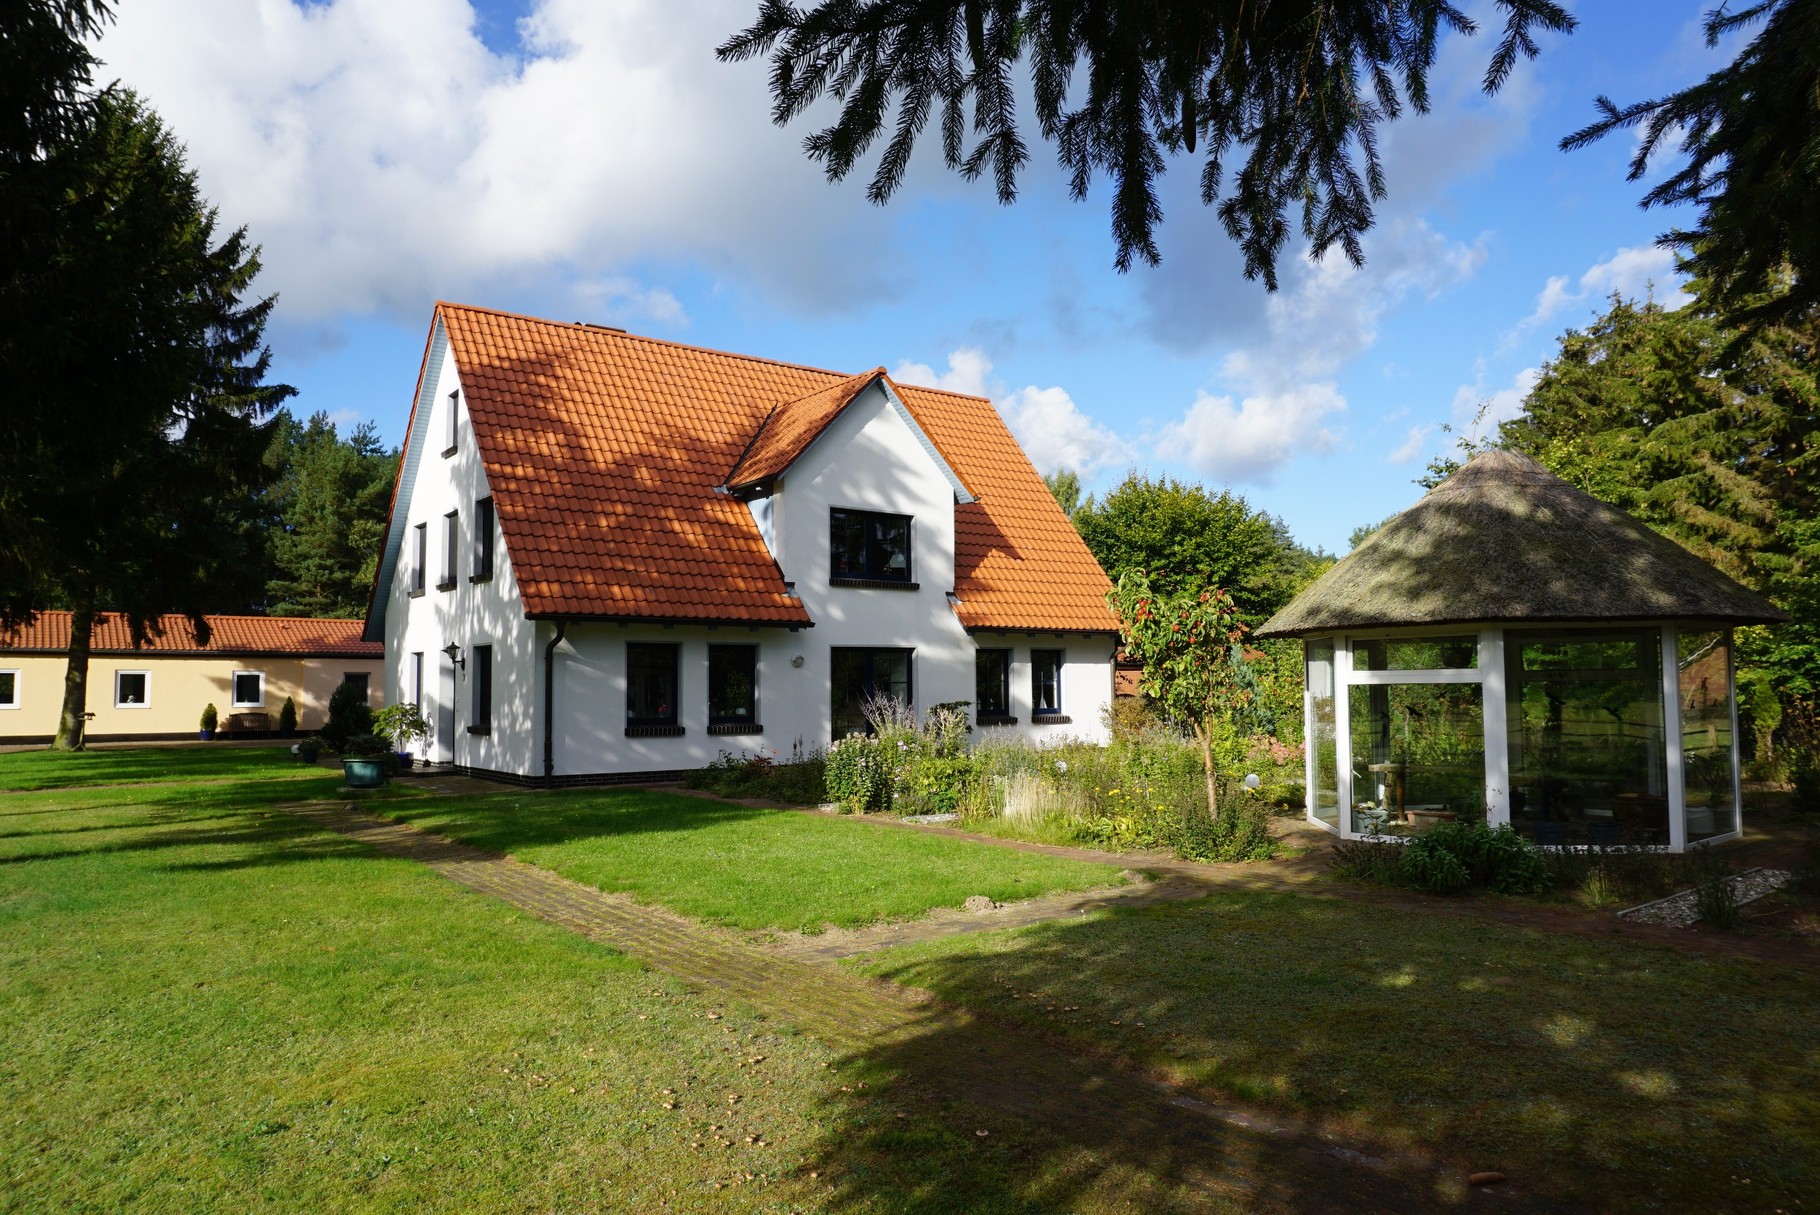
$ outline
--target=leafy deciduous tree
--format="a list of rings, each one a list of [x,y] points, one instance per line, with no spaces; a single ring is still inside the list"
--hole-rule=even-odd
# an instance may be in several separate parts
[[[1029,154],[1016,114],[1013,68],[1028,58],[1038,132],[1055,143],[1074,197],[1082,200],[1101,171],[1113,179],[1112,226],[1118,268],[1159,259],[1153,233],[1162,216],[1156,188],[1168,154],[1204,152],[1200,193],[1245,256],[1245,275],[1277,288],[1277,260],[1289,234],[1288,212],[1299,205],[1301,232],[1318,256],[1336,244],[1355,265],[1363,262],[1360,240],[1388,188],[1377,142],[1382,123],[1429,107],[1428,78],[1441,28],[1471,35],[1477,25],[1449,0],[1154,0],[820,0],[804,10],[784,0],[761,0],[756,21],[717,49],[727,62],[769,55],[774,121],[786,126],[830,94],[841,103],[836,121],[805,139],[806,151],[839,181],[891,126],[867,195],[881,204],[902,184],[914,145],[933,116],[937,120],[944,162],[970,180],[990,172],[1000,200],[1009,204]],[[1555,0],[1498,0],[1504,26],[1482,81],[1487,94],[1502,86],[1519,57],[1536,55],[1536,30],[1571,31],[1576,20]],[[1249,150],[1228,184],[1236,149]]]
[[[1082,491],[1078,474],[1071,470],[1059,469],[1052,473],[1044,475],[1043,480],[1065,514],[1072,516],[1081,503]]]

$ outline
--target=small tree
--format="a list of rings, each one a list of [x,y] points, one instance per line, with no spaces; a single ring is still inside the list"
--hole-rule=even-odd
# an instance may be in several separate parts
[[[1127,571],[1107,598],[1120,623],[1121,639],[1128,654],[1142,663],[1141,689],[1162,706],[1172,720],[1189,725],[1199,746],[1204,766],[1210,817],[1218,816],[1211,728],[1220,718],[1243,706],[1253,693],[1241,642],[1244,630],[1231,597],[1222,589],[1158,594],[1143,571]]]
[[[332,692],[329,702],[327,720],[320,732],[322,742],[331,752],[340,753],[346,750],[354,738],[371,735],[373,731],[373,715],[366,699],[366,689],[360,684],[350,681],[345,681]]]
[[[278,729],[281,734],[287,736],[296,729],[297,721],[297,713],[295,703],[292,697],[287,696],[281,707],[278,718]]]
[[[394,750],[401,753],[407,750],[411,742],[427,738],[430,726],[415,703],[405,703],[389,705],[372,714],[373,732],[391,740]]]

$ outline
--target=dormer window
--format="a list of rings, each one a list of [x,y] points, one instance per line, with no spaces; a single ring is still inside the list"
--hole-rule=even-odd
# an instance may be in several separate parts
[[[833,507],[830,512],[831,526],[831,582],[836,585],[881,583],[912,586],[911,542],[912,520],[909,516]]]

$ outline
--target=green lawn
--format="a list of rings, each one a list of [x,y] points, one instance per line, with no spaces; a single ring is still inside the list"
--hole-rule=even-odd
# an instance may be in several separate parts
[[[148,748],[103,748],[73,753],[44,750],[0,754],[0,791],[35,790],[87,785],[231,779],[311,775],[311,771],[289,752],[289,742],[270,746],[252,747],[204,745]]]
[[[880,824],[741,806],[695,797],[639,790],[546,792],[388,804],[386,813],[428,829],[550,869],[603,890],[625,891],[700,919],[750,929],[814,931],[828,925],[849,927],[918,916],[937,906],[957,907],[977,893],[1001,902],[1119,883],[1119,868],[1026,853]]]
[[[304,792],[331,793],[336,775],[269,765],[256,753],[240,752],[240,784],[147,783],[135,789],[64,789],[0,798],[0,1211],[825,1211],[890,1213],[1229,1210],[1233,1207],[995,1117],[990,1139],[973,1135],[980,1119],[896,1092],[876,1061],[842,1059],[775,1023],[652,974],[614,952],[266,807]],[[0,755],[0,786],[56,768],[35,755]],[[142,782],[159,769],[161,753],[143,758]],[[124,769],[98,763],[97,780]]]
[[[867,973],[929,989],[950,1000],[1093,1049],[1115,1052],[1163,1075],[1314,1119],[1360,1139],[1437,1152],[1469,1168],[1502,1170],[1523,1188],[1603,1210],[1805,1210],[1820,1176],[1820,977],[1810,971],[1728,962],[1653,948],[1528,931],[1467,919],[1297,895],[1236,894],[904,948],[854,964]]]

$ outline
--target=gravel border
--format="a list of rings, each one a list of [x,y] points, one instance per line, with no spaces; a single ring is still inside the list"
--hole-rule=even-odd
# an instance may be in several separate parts
[[[1656,924],[1674,927],[1691,927],[1698,923],[1698,888],[1691,888],[1669,896],[1619,911],[1618,917],[1632,922]],[[1787,883],[1792,876],[1788,870],[1754,868],[1729,877],[1737,905],[1741,907],[1767,896]]]

